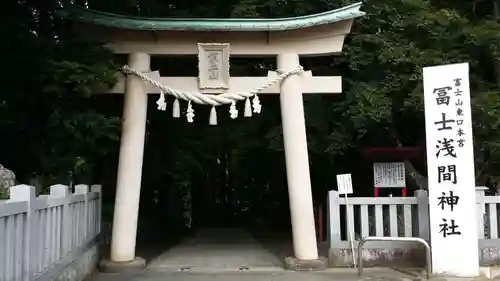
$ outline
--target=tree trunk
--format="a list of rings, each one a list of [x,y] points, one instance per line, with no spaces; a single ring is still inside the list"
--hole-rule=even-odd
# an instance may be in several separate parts
[[[410,182],[411,181],[422,190],[428,190],[428,178],[422,175],[416,170],[411,162],[407,160],[405,160],[405,166],[406,174],[409,178]]]

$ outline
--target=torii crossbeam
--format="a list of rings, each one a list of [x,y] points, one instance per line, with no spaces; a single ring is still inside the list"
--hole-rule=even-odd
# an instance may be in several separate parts
[[[147,109],[147,93],[158,93],[160,88],[169,87],[179,92],[197,92],[202,95],[219,93],[230,98],[221,103],[230,104],[238,99],[230,97],[233,92],[247,92],[246,97],[254,96],[254,112],[258,111],[257,93],[280,94],[286,164],[295,257],[286,259],[286,266],[291,269],[304,270],[317,270],[326,268],[325,260],[318,258],[309,168],[303,100],[302,93],[341,93],[341,77],[315,77],[309,72],[295,72],[300,67],[299,56],[316,56],[338,54],[342,49],[345,37],[350,32],[354,19],[365,14],[360,9],[362,3],[356,3],[342,8],[318,14],[292,18],[270,19],[182,19],[140,18],[106,13],[75,6],[67,6],[59,12],[60,16],[79,22],[78,28],[89,37],[109,42],[108,46],[117,54],[129,54],[128,67],[140,75],[145,74],[150,81],[146,84],[135,75],[130,74],[120,80],[109,92],[125,94],[124,113],[117,182],[110,262],[114,266],[141,264],[135,254],[135,247]],[[161,77],[150,69],[150,56],[155,54],[170,55],[200,55],[199,77]],[[229,56],[276,56],[279,73],[269,72],[267,77],[229,77]],[[270,80],[279,83],[271,86]],[[282,73],[289,74],[281,77]]]

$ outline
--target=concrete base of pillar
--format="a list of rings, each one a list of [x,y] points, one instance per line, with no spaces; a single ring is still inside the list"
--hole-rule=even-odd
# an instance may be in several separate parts
[[[123,273],[136,272],[144,270],[146,266],[146,262],[143,258],[137,257],[134,260],[125,262],[116,262],[106,259],[100,261],[99,264],[99,271],[105,273]]]
[[[319,257],[318,259],[310,260],[300,260],[294,257],[287,257],[285,260],[285,269],[289,270],[298,271],[322,271],[327,269],[328,265],[328,259],[324,257]]]

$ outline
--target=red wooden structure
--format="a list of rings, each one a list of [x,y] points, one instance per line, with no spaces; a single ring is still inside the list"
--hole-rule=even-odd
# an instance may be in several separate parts
[[[364,159],[373,163],[378,162],[403,162],[407,160],[419,159],[422,154],[420,147],[384,147],[382,148],[363,148],[359,150]],[[373,193],[374,197],[379,197],[379,188],[375,187]],[[401,193],[402,197],[406,197],[406,187],[403,187]]]

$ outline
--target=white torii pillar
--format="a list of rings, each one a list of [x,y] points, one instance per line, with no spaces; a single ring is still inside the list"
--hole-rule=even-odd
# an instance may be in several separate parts
[[[88,17],[73,17],[86,22],[90,18],[100,17],[99,24],[107,23],[108,28],[95,32],[96,38],[110,42],[106,45],[117,54],[125,54],[134,53],[130,57],[129,66],[143,72],[149,72],[148,78],[179,91],[192,92],[205,91],[206,87],[229,92],[246,92],[252,89],[258,89],[279,75],[275,72],[268,72],[268,77],[229,77],[229,65],[218,81],[208,83],[199,77],[160,77],[158,72],[150,72],[149,67],[149,54],[172,55],[200,55],[200,44],[204,45],[204,52],[230,43],[216,43],[217,42],[232,42],[231,55],[254,56],[277,56],[279,70],[290,71],[299,66],[299,55],[316,56],[337,54],[341,52],[346,36],[350,32],[354,18],[363,16],[364,12],[360,11],[361,3],[356,3],[337,10],[310,16],[312,21],[300,26],[289,19],[282,19],[286,28],[265,26],[265,30],[253,27],[239,28],[219,28],[210,26],[216,32],[200,32],[195,26],[200,23],[191,22],[184,30],[170,29],[166,23],[170,20],[164,20],[165,27],[159,29],[158,36],[144,36],[150,33],[151,28],[156,30],[156,25],[146,20],[142,21],[143,27],[138,30],[128,30],[116,21],[116,15],[95,15],[91,10]],[[341,77],[314,77],[309,70],[299,76],[291,75],[280,86],[274,85],[262,90],[259,94],[280,94],[287,174],[294,242],[295,258],[287,261],[287,267],[300,270],[325,268],[324,260],[318,258],[307,147],[304,112],[302,94],[329,93],[341,93]],[[159,93],[154,85],[141,85],[136,77],[128,77],[125,84],[123,79],[113,87],[111,93],[123,93],[125,88],[126,97],[116,200],[112,247],[112,260],[125,262],[134,259],[135,244],[146,117],[146,93]],[[229,49],[222,46],[217,52],[225,59],[229,59]],[[206,64],[201,71],[207,71]],[[94,32],[90,29],[90,34],[94,37]],[[339,18],[339,13],[346,15]]]
[[[333,76],[319,77],[313,77],[309,70],[298,75],[292,75],[286,78],[280,85],[276,85],[264,90],[262,94],[280,94],[287,176],[295,258],[287,258],[286,264],[289,269],[303,269],[320,270],[326,268],[326,262],[318,257],[310,176],[303,101],[303,94],[324,93],[341,93],[341,78]],[[134,210],[134,217],[138,217],[136,213],[139,198],[139,194],[127,194],[122,197],[117,193],[115,211],[115,223],[119,224],[121,220],[118,214],[123,214],[125,227],[115,225],[113,235],[112,248],[118,248],[127,243],[126,252],[122,249],[112,249],[112,261],[133,259],[133,250],[137,221],[130,223],[129,214]],[[141,151],[130,148],[135,146],[125,145],[125,137],[122,137],[122,150],[130,149],[130,152],[121,151],[120,157],[120,169],[118,179],[127,183],[119,184],[118,188],[139,190],[126,180],[130,177],[128,164],[121,163],[133,155],[135,161],[133,173],[140,177],[144,139],[144,129],[134,128],[134,132],[140,136]],[[160,77],[157,71],[151,72],[145,64],[140,69],[130,64],[128,65],[142,72],[149,72],[147,76],[163,84],[182,91],[191,92],[199,91],[197,77]],[[229,87],[232,92],[244,91],[250,88],[262,85],[272,77],[276,77],[276,72],[269,72],[267,77],[229,77]],[[299,55],[295,52],[277,54],[278,69],[285,72],[296,70],[299,65]],[[127,79],[123,79],[115,85],[111,92],[131,95],[131,83],[135,84],[138,78],[130,79],[135,75],[128,75]],[[146,93],[156,93],[158,89],[148,84],[143,84],[141,91],[144,101],[140,102],[133,100],[135,111],[138,105],[145,110],[141,104],[146,101],[145,97]],[[145,113],[125,113],[124,116],[134,116],[134,120],[144,125],[146,121]],[[126,202],[137,201],[132,208],[122,210],[121,204],[118,200]],[[134,235],[123,233],[123,230]],[[124,136],[126,131],[124,122]],[[138,181],[135,186],[140,186]]]
[[[294,251],[296,259],[302,262],[318,260],[318,251],[317,246],[310,176],[303,100],[301,80],[297,75],[293,75],[282,81],[280,99],[284,143],[286,163],[286,167],[293,239]],[[294,70],[300,65],[299,60],[299,55],[296,53],[283,53],[277,55],[277,63],[278,69],[285,72]]]
[[[135,257],[137,226],[140,196],[141,183],[147,115],[147,93],[145,90],[145,84],[137,77],[132,75],[128,75],[125,82],[123,118],[117,180],[116,194],[111,245],[111,254],[110,258],[112,263],[129,263],[133,266],[143,266],[144,260]],[[150,72],[150,56],[145,53],[133,53],[129,55],[128,65],[142,72]]]

